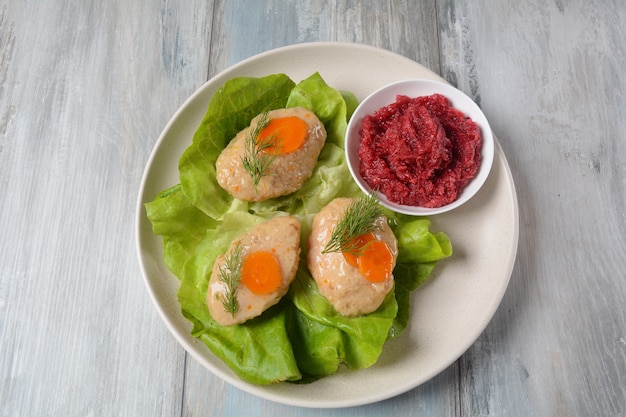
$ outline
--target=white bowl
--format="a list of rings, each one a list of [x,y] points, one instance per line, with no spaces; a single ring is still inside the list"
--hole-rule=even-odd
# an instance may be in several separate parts
[[[449,211],[462,205],[477,193],[487,178],[493,162],[494,154],[494,141],[492,132],[488,122],[482,111],[474,101],[461,91],[446,83],[423,79],[410,79],[392,83],[378,89],[365,98],[356,109],[348,125],[346,136],[346,156],[350,171],[354,179],[362,190],[367,193],[371,193],[372,189],[362,177],[359,172],[360,162],[358,155],[358,150],[360,142],[360,131],[363,120],[366,116],[374,113],[379,109],[395,102],[397,95],[404,95],[412,98],[431,95],[437,93],[447,97],[450,101],[452,106],[472,119],[480,128],[483,140],[481,153],[482,161],[476,176],[466,186],[456,200],[447,205],[436,208],[429,208],[398,204],[391,201],[381,192],[377,193],[380,203],[393,211],[409,215],[424,216],[439,214]]]

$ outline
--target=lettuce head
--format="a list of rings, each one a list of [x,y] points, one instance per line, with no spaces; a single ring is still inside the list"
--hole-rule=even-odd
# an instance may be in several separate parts
[[[242,379],[255,384],[267,384],[286,381],[307,382],[335,373],[342,365],[354,370],[369,367],[377,361],[387,340],[400,334],[408,324],[411,292],[426,280],[439,260],[451,255],[452,248],[448,238],[443,232],[431,233],[429,220],[385,212],[399,242],[399,259],[394,271],[395,285],[377,311],[357,318],[340,316],[320,293],[306,266],[306,241],[313,216],[336,197],[360,197],[362,193],[350,175],[344,155],[344,137],[349,119],[358,103],[354,95],[331,88],[317,72],[297,84],[284,74],[275,74],[260,78],[242,77],[228,80],[214,95],[190,145],[179,160],[180,183],[162,192],[144,207],[155,232],[163,238],[165,264],[180,280],[178,298],[182,313],[193,325],[192,334],[200,340]],[[262,202],[246,202],[235,199],[216,183],[215,161],[222,150],[238,132],[248,126],[252,118],[265,111],[294,106],[309,108],[324,123],[328,136],[313,174],[301,189],[289,195]],[[243,324],[225,327],[218,324],[212,319],[205,301],[208,283],[215,259],[226,251],[232,240],[260,222],[284,213],[299,217],[302,225],[302,256],[296,279],[283,299],[260,316]]]

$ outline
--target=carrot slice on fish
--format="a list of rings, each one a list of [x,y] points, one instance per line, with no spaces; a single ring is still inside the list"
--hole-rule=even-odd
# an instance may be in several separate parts
[[[243,260],[241,274],[241,283],[257,295],[262,295],[269,294],[277,290],[280,286],[282,280],[280,266],[276,258],[272,253],[264,251],[249,253]]]
[[[285,117],[272,119],[269,123],[259,134],[257,138],[257,143],[272,143],[263,150],[273,155],[278,155],[287,154],[295,151],[302,147],[306,140],[308,128],[308,124],[298,117],[294,116]]]
[[[376,239],[374,235],[369,232],[356,238],[358,246],[362,248],[361,252],[357,255],[347,252],[343,252],[343,256],[347,263],[359,269],[359,271],[368,281],[376,283],[385,281],[393,272],[393,256],[387,245],[383,242]]]

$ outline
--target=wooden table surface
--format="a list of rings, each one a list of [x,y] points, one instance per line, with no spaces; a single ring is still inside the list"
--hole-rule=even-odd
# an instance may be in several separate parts
[[[0,416],[474,416],[626,416],[626,3],[619,0],[385,1],[134,1],[4,0],[0,2]],[[434,71],[472,97],[486,113],[508,160],[518,193],[520,230],[518,253],[510,283],[499,309],[482,335],[460,359],[424,385],[395,398],[362,407],[320,410],[283,405],[254,397],[218,379],[187,354],[163,324],[146,290],[135,249],[135,207],[144,167],[162,129],[182,103],[209,78],[245,58],[280,46],[315,41],[343,41],[377,46],[405,56]]]

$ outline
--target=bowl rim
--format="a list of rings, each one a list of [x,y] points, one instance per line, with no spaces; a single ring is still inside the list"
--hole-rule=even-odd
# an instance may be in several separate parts
[[[483,140],[481,152],[482,160],[477,174],[465,187],[456,200],[449,204],[435,208],[405,205],[392,202],[381,192],[375,193],[380,203],[385,207],[398,213],[416,216],[427,216],[445,213],[459,207],[476,195],[485,182],[493,164],[495,149],[493,133],[487,118],[482,110],[475,101],[462,91],[446,82],[423,78],[411,78],[393,82],[377,89],[368,95],[361,101],[352,114],[347,127],[345,137],[345,154],[349,170],[354,180],[364,193],[370,194],[374,191],[361,176],[359,172],[360,161],[358,157],[358,150],[360,139],[359,131],[364,117],[395,101],[398,94],[403,94],[411,98],[438,93],[444,95],[450,100],[452,107],[463,112],[467,116],[471,118],[480,127]],[[417,89],[425,93],[412,94],[411,89]]]

